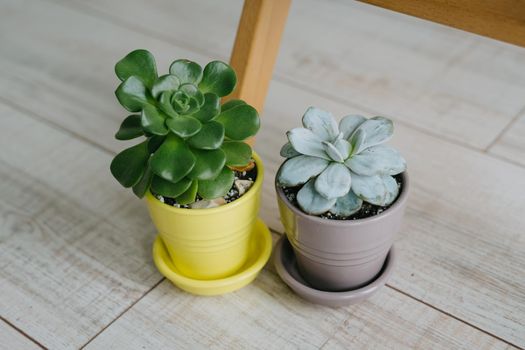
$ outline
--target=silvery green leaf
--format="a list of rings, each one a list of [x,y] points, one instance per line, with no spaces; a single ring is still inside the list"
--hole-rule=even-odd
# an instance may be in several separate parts
[[[304,127],[309,129],[320,138],[324,141],[332,141],[336,138],[339,133],[338,126],[332,114],[316,107],[309,107],[303,116],[302,120]]]
[[[351,174],[352,178],[352,182],[351,187],[353,192],[359,197],[365,201],[375,205],[385,206],[390,204],[394,201],[398,194],[399,189],[398,188],[397,183],[394,178],[388,175],[361,176],[352,172]]]
[[[394,149],[388,146],[378,145],[369,148],[353,156],[345,161],[345,165],[347,165],[350,170],[360,175],[368,176],[381,174],[394,175],[398,174],[406,170],[406,162],[402,156]]]
[[[315,191],[314,180],[312,179],[307,182],[300,190],[297,195],[297,200],[299,205],[302,210],[309,214],[315,215],[319,215],[326,212],[331,208],[332,208],[336,201],[336,199],[327,199]]]
[[[296,157],[286,160],[279,172],[278,179],[279,184],[286,186],[295,186],[303,184],[313,177],[319,174],[328,166],[329,162],[321,158],[301,155]]]
[[[300,155],[300,153],[296,151],[293,147],[290,142],[287,142],[287,143],[283,145],[280,151],[280,156],[283,157],[288,158],[292,158]]]
[[[367,120],[359,126],[357,130],[363,130],[366,135],[365,141],[361,147],[360,151],[367,148],[383,143],[389,140],[392,136],[394,127],[392,121],[386,118],[382,117],[375,117]]]
[[[350,138],[351,150],[351,155],[357,154],[363,149],[363,145],[365,141],[366,136],[366,132],[361,129],[359,129],[354,132]]]
[[[323,145],[326,153],[333,161],[338,162],[343,162],[344,160],[343,156],[342,155],[335,146],[330,143],[331,142],[323,141]]]
[[[338,150],[341,155],[343,159],[347,159],[349,157],[351,149],[351,145],[347,140],[343,139],[337,139],[333,144],[336,149]]]
[[[354,191],[349,191],[347,194],[338,198],[334,206],[330,210],[330,212],[336,215],[342,216],[344,217],[349,216],[357,212],[361,208],[363,201],[352,192]]]
[[[338,163],[332,163],[315,179],[315,188],[318,193],[328,199],[334,199],[343,196],[349,192],[351,187],[351,174],[348,168],[344,164]]]
[[[349,115],[342,118],[339,124],[339,131],[343,133],[343,138],[347,140],[350,138],[350,137],[361,124],[365,121],[366,121],[366,118],[360,115]]]
[[[290,130],[287,134],[289,140],[295,150],[302,154],[326,159],[330,159],[326,153],[323,146],[321,139],[310,130],[305,128],[297,128]]]

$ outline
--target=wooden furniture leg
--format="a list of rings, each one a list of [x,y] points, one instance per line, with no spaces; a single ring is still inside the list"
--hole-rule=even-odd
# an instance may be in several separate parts
[[[238,81],[237,88],[227,99],[242,99],[256,108],[260,114],[263,108],[278,52],[282,33],[284,29],[291,0],[245,0],[241,18],[239,24],[230,63],[237,73]]]

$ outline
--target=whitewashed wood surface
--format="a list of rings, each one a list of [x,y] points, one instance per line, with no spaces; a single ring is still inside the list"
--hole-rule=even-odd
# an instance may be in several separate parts
[[[113,70],[114,61],[136,47],[148,48],[157,56],[161,70],[174,58],[186,57],[203,63],[213,58],[228,59],[241,7],[241,1],[123,1],[5,0],[0,3],[0,228],[0,318],[0,347],[68,349],[85,346],[93,349],[234,348],[461,348],[476,349],[525,347],[525,182],[525,115],[525,50],[364,5],[340,1],[294,1],[256,146],[267,167],[261,215],[273,230],[281,232],[271,181],[279,164],[278,149],[284,141],[284,131],[296,125],[307,105],[318,105],[340,115],[356,112],[391,116],[398,126],[393,143],[407,157],[413,187],[405,222],[396,242],[401,257],[390,285],[362,305],[333,309],[308,304],[294,295],[268,267],[253,285],[230,295],[214,298],[188,296],[161,278],[151,262],[150,247],[154,232],[143,205],[113,180],[107,169],[112,156],[126,145],[111,138],[125,113],[112,96],[117,83]]]

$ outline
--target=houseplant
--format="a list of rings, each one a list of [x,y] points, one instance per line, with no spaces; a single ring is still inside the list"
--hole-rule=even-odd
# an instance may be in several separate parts
[[[203,70],[197,63],[185,59],[173,61],[166,75],[158,76],[154,57],[147,50],[134,50],[115,65],[115,73],[121,81],[115,93],[120,104],[132,114],[125,118],[116,134],[117,140],[142,139],[139,143],[117,154],[110,166],[113,176],[125,187],[130,187],[139,198],[145,197],[154,224],[173,264],[184,278],[207,280],[224,278],[233,275],[245,262],[249,253],[251,234],[256,224],[263,173],[263,163],[244,140],[255,135],[260,123],[257,111],[242,100],[231,100],[221,105],[220,98],[232,92],[236,84],[236,74],[230,66],[220,61],[209,62]]]
[[[372,281],[378,275],[393,244],[394,235],[399,229],[403,215],[409,187],[405,161],[397,151],[383,144],[393,135],[393,124],[388,118],[376,117],[369,119],[356,115],[345,116],[338,125],[330,113],[311,106],[302,117],[303,127],[293,129],[287,133],[288,141],[281,150],[281,155],[287,158],[278,171],[275,182],[281,219],[285,229],[287,238],[293,248],[299,272],[308,283],[317,289],[327,291],[343,291],[361,287]]]

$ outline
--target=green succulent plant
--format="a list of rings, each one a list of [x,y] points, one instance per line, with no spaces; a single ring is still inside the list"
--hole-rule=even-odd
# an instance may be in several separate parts
[[[352,215],[360,209],[364,201],[375,205],[384,206],[391,204],[397,197],[399,189],[396,181],[392,176],[405,171],[406,163],[402,156],[394,149],[382,144],[390,139],[393,133],[393,122],[385,117],[376,117],[369,119],[359,115],[344,116],[338,125],[331,113],[310,106],[302,118],[303,128],[295,128],[287,133],[289,142],[282,147],[281,156],[288,158],[282,166],[277,177],[278,184],[284,187],[302,186],[297,195],[297,202],[302,210],[315,216],[328,212],[344,217]]]
[[[134,50],[115,65],[116,75],[122,82],[114,92],[121,105],[130,112],[134,113],[125,118],[115,136],[118,140],[128,140],[145,136],[143,141],[117,154],[110,166],[113,176],[125,187],[131,187],[138,197],[142,197],[150,189],[157,194],[175,198],[179,204],[189,204],[195,201],[197,195],[205,199],[211,199],[223,196],[228,192],[234,182],[234,174],[230,167],[244,167],[251,161],[252,149],[244,140],[256,134],[260,125],[258,113],[253,107],[240,100],[231,100],[221,105],[220,98],[232,92],[236,85],[236,74],[229,65],[220,61],[211,61],[203,69],[197,63],[184,59],[174,61],[169,68],[169,74],[158,76],[155,60],[152,54],[145,50]]]

